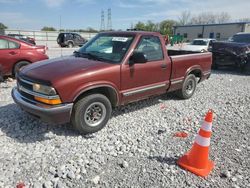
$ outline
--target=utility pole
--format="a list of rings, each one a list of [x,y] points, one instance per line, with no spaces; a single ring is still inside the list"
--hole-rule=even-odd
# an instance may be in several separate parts
[[[108,11],[108,15],[107,26],[107,30],[110,30],[111,32],[112,28],[112,21],[111,8],[109,8]]]
[[[104,16],[104,12],[102,9],[101,14],[101,22],[100,31],[104,31],[105,29],[105,23]]]

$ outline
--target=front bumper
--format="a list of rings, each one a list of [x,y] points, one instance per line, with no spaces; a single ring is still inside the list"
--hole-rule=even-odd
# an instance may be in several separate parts
[[[16,87],[12,89],[12,98],[14,99],[15,103],[19,105],[23,110],[36,117],[46,122],[55,123],[59,124],[60,123],[66,123],[70,122],[70,118],[72,109],[73,107],[73,103],[57,105],[54,106],[50,105],[43,104],[33,101],[22,96],[18,91]]]

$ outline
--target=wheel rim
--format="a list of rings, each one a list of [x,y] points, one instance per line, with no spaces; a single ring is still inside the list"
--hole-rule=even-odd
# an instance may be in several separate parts
[[[84,114],[84,119],[87,125],[91,127],[95,127],[99,125],[105,118],[107,111],[106,113],[106,108],[103,103],[97,102],[93,102],[95,103],[90,104],[87,108]]]
[[[186,86],[186,93],[189,95],[193,93],[195,82],[194,84],[194,80],[189,80]]]

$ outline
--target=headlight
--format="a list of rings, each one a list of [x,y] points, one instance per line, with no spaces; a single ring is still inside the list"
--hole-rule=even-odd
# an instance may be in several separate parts
[[[51,96],[54,95],[56,95],[57,94],[55,89],[53,87],[37,84],[33,84],[33,91],[35,91],[35,92]]]

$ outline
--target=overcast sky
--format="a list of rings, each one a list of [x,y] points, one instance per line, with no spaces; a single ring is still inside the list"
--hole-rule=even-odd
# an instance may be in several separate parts
[[[243,18],[250,18],[250,0],[209,0],[205,1],[199,0],[108,0],[31,0],[0,0],[0,21],[12,29],[32,29],[39,30],[44,26],[52,26],[58,29],[60,26],[60,15],[62,20],[62,28],[67,29],[77,29],[91,27],[96,29],[100,29],[101,19],[101,10],[105,10],[105,24],[107,24],[107,9],[112,8],[112,21],[113,29],[125,29],[130,28],[131,24],[135,24],[139,21],[144,21],[151,20],[155,22],[159,22],[165,19],[173,19],[177,20],[182,11],[189,11],[194,15],[203,12],[214,12],[212,13],[228,12],[231,16],[233,21]]]

